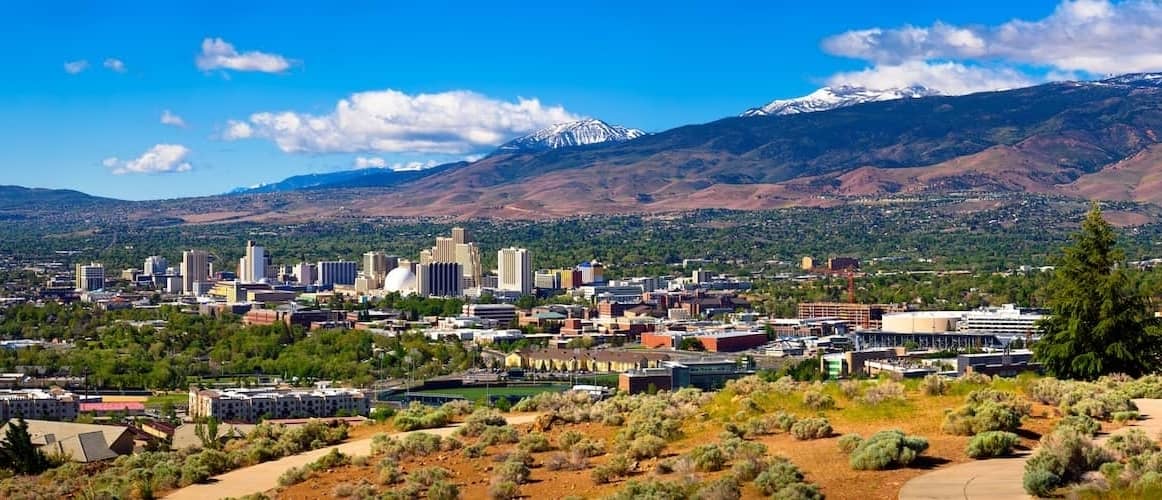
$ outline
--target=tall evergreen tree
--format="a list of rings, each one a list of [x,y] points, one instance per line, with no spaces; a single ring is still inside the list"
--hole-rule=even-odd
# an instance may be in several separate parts
[[[1041,322],[1042,337],[1033,347],[1036,360],[1042,363],[1049,373],[1060,378],[1093,379],[1105,374],[1122,373],[1137,376],[1158,370],[1162,356],[1162,340],[1155,319],[1148,313],[1146,297],[1135,288],[1119,265],[1125,256],[1116,246],[1116,237],[1113,229],[1102,217],[1100,209],[1095,203],[1081,225],[1081,230],[1073,236],[1073,243],[1065,247],[1057,260],[1054,276],[1048,286],[1048,305],[1052,314]]]
[[[32,444],[27,422],[21,417],[10,421],[4,439],[0,444],[0,467],[7,469],[19,474],[37,474],[47,469],[50,465],[49,461],[43,452]]]

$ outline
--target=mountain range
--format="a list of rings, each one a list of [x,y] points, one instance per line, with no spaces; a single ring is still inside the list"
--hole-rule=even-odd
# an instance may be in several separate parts
[[[430,215],[537,218],[593,213],[663,212],[701,208],[757,209],[842,203],[853,198],[941,195],[956,192],[1018,192],[1162,204],[1162,74],[1134,74],[1091,82],[1058,82],[1017,89],[948,97],[922,88],[871,91],[852,88],[825,89],[796,101],[777,101],[740,116],[648,134],[591,120],[518,139],[477,161],[449,164],[418,172],[379,171],[329,174],[344,178],[328,185],[309,175],[286,180],[282,188],[299,189],[277,199],[256,193],[197,200],[151,208],[151,215],[207,222],[207,207],[219,210],[232,221],[336,213],[361,216]],[[320,195],[288,196],[292,193],[317,191]]]

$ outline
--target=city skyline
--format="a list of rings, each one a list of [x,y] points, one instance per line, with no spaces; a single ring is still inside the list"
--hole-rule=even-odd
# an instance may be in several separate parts
[[[734,115],[776,99],[804,95],[823,85],[858,84],[875,87],[923,84],[953,94],[1108,74],[1162,69],[1150,25],[1162,18],[1158,3],[1085,1],[957,5],[905,2],[877,6],[845,1],[824,13],[812,5],[747,4],[711,7],[692,3],[618,5],[619,17],[590,6],[499,5],[476,13],[477,6],[452,2],[429,7],[359,5],[359,15],[303,4],[260,5],[226,9],[225,4],[176,7],[147,4],[92,7],[76,4],[63,15],[39,6],[18,6],[0,36],[11,47],[28,40],[53,40],[12,54],[13,76],[0,86],[5,172],[0,184],[76,189],[131,200],[214,194],[299,174],[366,167],[415,168],[484,155],[505,140],[557,122],[587,117],[653,132]],[[327,38],[287,36],[288,30],[327,33]],[[566,46],[573,57],[559,57]]]

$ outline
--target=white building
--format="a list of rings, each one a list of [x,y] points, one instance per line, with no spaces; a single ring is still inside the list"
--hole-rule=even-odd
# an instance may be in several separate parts
[[[165,275],[168,266],[168,262],[164,257],[158,256],[150,256],[145,259],[143,269],[143,274],[148,276]]]
[[[213,417],[221,421],[234,421],[255,422],[263,418],[292,418],[329,417],[344,413],[351,415],[365,415],[369,412],[371,393],[353,389],[319,389],[306,391],[294,390],[278,390],[266,388],[250,389],[240,389],[222,390],[191,390],[189,394],[189,416],[196,419]]]
[[[76,291],[86,292],[99,290],[103,290],[105,286],[105,274],[103,264],[93,262],[87,265],[79,264],[76,267]]]
[[[264,247],[256,245],[253,241],[247,241],[246,255],[240,259],[238,274],[238,279],[244,283],[256,283],[266,279],[266,268],[269,263],[269,256],[267,255]]]
[[[317,277],[315,265],[307,262],[302,262],[293,266],[291,274],[300,285],[309,285],[315,283]]]
[[[534,276],[529,253],[527,249],[511,247],[498,251],[498,289],[517,291],[523,294],[532,293]]]
[[[28,419],[63,420],[72,420],[76,418],[79,408],[79,400],[74,394],[66,392],[50,392],[39,389],[26,389],[24,390],[0,390],[0,421],[11,419],[19,416]]]
[[[957,330],[963,332],[985,332],[1003,335],[1022,336],[1038,333],[1037,322],[1045,318],[1045,314],[1032,310],[1024,310],[1013,304],[1005,304],[1000,307],[984,308],[965,312],[957,326]]]

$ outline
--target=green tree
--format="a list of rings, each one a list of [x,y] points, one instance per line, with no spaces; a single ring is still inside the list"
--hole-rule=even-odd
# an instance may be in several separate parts
[[[1048,304],[1052,314],[1041,322],[1042,336],[1033,346],[1036,359],[1042,363],[1050,374],[1060,378],[1093,379],[1105,374],[1120,373],[1136,376],[1155,371],[1160,365],[1162,342],[1155,320],[1148,314],[1146,297],[1132,285],[1124,270],[1118,267],[1123,258],[1122,251],[1117,248],[1114,230],[1102,217],[1100,208],[1094,204],[1072,241],[1055,261],[1056,269],[1048,288]]]
[[[195,425],[195,434],[202,443],[203,448],[217,450],[221,445],[219,431],[219,423],[216,418],[210,417],[205,423],[199,422]]]
[[[680,341],[679,348],[680,350],[689,351],[705,351],[705,347],[700,340],[696,337],[685,337]]]
[[[38,474],[49,468],[50,464],[44,453],[32,444],[27,422],[22,418],[17,418],[8,426],[4,440],[0,444],[0,467],[7,469],[19,474]]]

